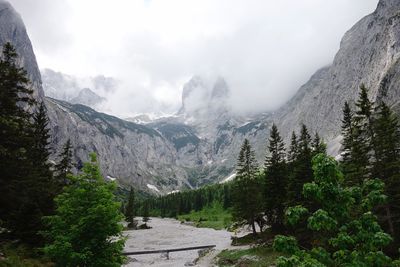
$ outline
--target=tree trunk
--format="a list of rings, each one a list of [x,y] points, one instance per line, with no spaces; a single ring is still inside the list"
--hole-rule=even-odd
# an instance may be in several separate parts
[[[389,231],[392,236],[393,238],[395,233],[394,229],[391,213],[390,209],[388,205],[385,205],[386,216],[389,228]]]

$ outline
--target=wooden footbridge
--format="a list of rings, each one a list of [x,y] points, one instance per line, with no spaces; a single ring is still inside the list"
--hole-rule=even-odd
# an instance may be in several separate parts
[[[174,252],[192,250],[194,250],[211,249],[217,246],[215,245],[207,245],[203,246],[199,246],[180,248],[169,249],[153,250],[140,251],[128,252],[123,252],[123,255],[128,256],[135,255],[152,254],[156,254],[161,253],[165,254],[167,259],[169,259],[169,253]]]

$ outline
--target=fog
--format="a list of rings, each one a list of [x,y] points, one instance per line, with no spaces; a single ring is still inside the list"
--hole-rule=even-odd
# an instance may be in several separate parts
[[[375,10],[378,0],[212,0],[117,0],[113,1],[97,0],[67,0],[63,1],[45,0],[10,0],[22,17],[33,44],[40,68],[47,68],[82,77],[102,74],[119,80],[119,87],[108,96],[107,111],[122,116],[145,112],[158,113],[174,113],[180,108],[182,85],[194,75],[224,77],[231,89],[231,102],[235,110],[241,112],[256,112],[276,109],[291,97],[296,91],[317,69],[331,63],[344,33],[361,18]]]

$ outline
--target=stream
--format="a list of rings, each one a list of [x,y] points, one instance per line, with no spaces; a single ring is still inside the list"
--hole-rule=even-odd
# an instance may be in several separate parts
[[[159,254],[150,254],[129,256],[129,263],[123,266],[135,267],[143,266],[166,267],[193,266],[202,266],[207,267],[212,266],[213,258],[222,250],[231,247],[231,233],[225,230],[216,230],[208,228],[198,228],[188,225],[182,224],[178,221],[174,219],[163,218],[151,218],[147,224],[153,228],[145,230],[132,230],[123,232],[127,237],[125,248],[126,252],[180,248],[209,245],[216,245],[216,248],[202,257],[194,264],[199,255],[199,250],[182,251],[169,253],[169,259],[166,259],[165,255]]]

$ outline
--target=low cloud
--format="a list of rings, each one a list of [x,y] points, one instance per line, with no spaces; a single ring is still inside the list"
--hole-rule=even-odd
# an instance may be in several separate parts
[[[234,108],[241,112],[272,110],[280,106],[292,96],[300,86],[319,68],[330,63],[339,47],[340,39],[345,32],[361,18],[374,10],[379,0],[284,0],[280,1],[268,0],[217,0],[120,0],[116,1],[96,0],[68,0],[64,1],[42,0],[10,0],[23,18],[34,46],[40,67],[80,76],[94,76],[100,74],[115,77],[122,84],[110,97],[107,109],[112,113],[123,116],[143,112],[158,112],[171,113],[178,110],[181,100],[180,96],[183,84],[193,75],[222,75],[231,88]]]

